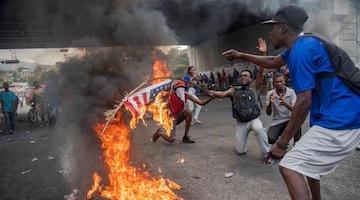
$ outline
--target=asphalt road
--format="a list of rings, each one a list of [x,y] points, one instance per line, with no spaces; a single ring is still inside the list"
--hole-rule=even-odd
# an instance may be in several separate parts
[[[147,126],[141,125],[133,131],[132,156],[131,160],[135,166],[145,165],[152,176],[159,177],[158,167],[162,168],[162,176],[170,179],[181,185],[182,189],[175,192],[183,198],[190,200],[227,200],[290,199],[285,185],[279,173],[277,164],[267,165],[262,163],[258,146],[255,138],[251,131],[248,141],[248,153],[240,156],[235,153],[233,140],[234,134],[234,121],[231,115],[230,100],[224,99],[220,100],[215,100],[203,108],[200,118],[204,124],[192,126],[190,132],[196,144],[185,144],[181,143],[184,127],[183,123],[177,129],[178,141],[171,145],[160,139],[155,143],[150,141],[151,135],[156,129],[156,125],[150,121]],[[104,173],[99,142],[94,134],[83,125],[81,129],[66,117],[53,127],[45,125],[33,125],[24,121],[25,111],[18,117],[17,132],[11,136],[5,133],[0,134],[0,200],[17,199],[83,199],[83,195],[89,188],[92,181],[91,176],[94,171]],[[360,150],[351,154],[338,168],[335,172],[321,179],[321,190],[323,199],[344,200],[360,199]],[[270,118],[263,113],[261,118],[265,127],[269,126]],[[235,174],[229,178],[225,178],[226,171]],[[308,125],[304,123],[303,132],[308,129]],[[181,158],[185,159],[183,163],[177,162]]]

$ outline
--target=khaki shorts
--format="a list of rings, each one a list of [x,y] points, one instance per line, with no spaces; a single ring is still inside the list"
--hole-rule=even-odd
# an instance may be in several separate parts
[[[317,126],[313,126],[308,131],[296,144],[284,157],[279,164],[281,166],[299,173],[311,178],[319,180],[321,176],[326,175],[335,170],[339,163],[349,155],[356,147],[360,141],[360,129],[344,130],[333,130]]]

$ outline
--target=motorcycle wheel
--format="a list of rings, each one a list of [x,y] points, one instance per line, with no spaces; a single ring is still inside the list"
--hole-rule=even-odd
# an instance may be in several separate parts
[[[28,114],[28,119],[30,123],[36,123],[37,119],[37,117],[36,110],[33,108],[31,108]]]

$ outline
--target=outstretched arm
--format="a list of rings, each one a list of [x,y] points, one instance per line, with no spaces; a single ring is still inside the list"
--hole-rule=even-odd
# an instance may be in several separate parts
[[[199,100],[195,98],[192,97],[192,95],[189,95],[189,99],[195,103],[199,105],[205,105],[210,102],[213,98],[214,97],[209,97],[203,100]]]
[[[281,55],[273,56],[260,56],[246,53],[237,51],[238,50],[231,49],[230,50],[223,52],[222,55],[229,60],[236,60],[241,59],[255,64],[261,67],[266,68],[278,68],[286,64],[286,62],[282,59]]]
[[[218,91],[210,90],[209,92],[210,96],[219,97],[217,98],[229,97],[233,95],[234,94],[234,90],[235,89],[231,88],[225,91]]]

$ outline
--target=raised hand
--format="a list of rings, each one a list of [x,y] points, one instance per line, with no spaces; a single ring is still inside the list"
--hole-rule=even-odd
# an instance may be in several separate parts
[[[259,37],[258,40],[258,46],[256,47],[261,53],[266,54],[267,52],[267,46],[266,42],[263,38]]]
[[[270,98],[270,102],[273,103],[274,103],[274,99],[275,99],[274,93],[271,93]]]

